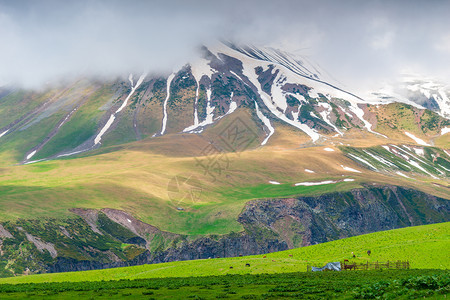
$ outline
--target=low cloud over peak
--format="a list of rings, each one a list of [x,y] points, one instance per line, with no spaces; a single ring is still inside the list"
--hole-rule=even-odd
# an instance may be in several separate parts
[[[399,71],[406,68],[449,79],[450,54],[448,29],[450,25],[450,2],[444,1],[280,1],[214,1],[198,0],[189,1],[0,1],[0,36],[2,43],[0,50],[0,83],[20,84],[29,87],[37,87],[47,82],[73,76],[100,76],[105,78],[124,75],[130,72],[152,71],[166,73],[192,59],[199,45],[223,38],[245,43],[267,45],[310,57],[348,86],[366,86],[372,82],[396,76]]]

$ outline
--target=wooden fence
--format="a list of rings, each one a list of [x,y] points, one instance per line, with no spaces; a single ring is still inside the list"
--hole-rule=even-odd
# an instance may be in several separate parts
[[[379,261],[373,262],[359,263],[346,261],[342,261],[341,264],[341,269],[342,271],[347,270],[368,270],[391,269],[409,269],[410,265],[409,261],[397,261],[377,262]],[[311,271],[311,265],[307,264],[307,271]]]

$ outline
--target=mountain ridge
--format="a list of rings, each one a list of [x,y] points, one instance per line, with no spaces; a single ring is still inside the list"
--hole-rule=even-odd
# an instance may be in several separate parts
[[[312,139],[313,143],[331,133],[342,135],[350,127],[360,128],[383,137],[387,136],[373,130],[374,124],[367,120],[366,105],[388,105],[382,101],[376,102],[364,100],[358,96],[322,79],[322,73],[319,68],[310,63],[305,63],[284,52],[270,48],[258,48],[251,46],[237,46],[233,44],[221,44],[220,47],[203,48],[203,57],[169,76],[165,84],[165,93],[161,84],[157,88],[166,95],[162,101],[161,114],[157,112],[150,113],[150,117],[156,121],[160,119],[160,130],[154,130],[153,137],[169,133],[200,133],[207,127],[241,107],[248,107],[257,112],[252,116],[261,120],[264,131],[270,133],[264,138],[266,144],[277,129],[271,125],[273,121],[280,120],[302,131]],[[113,131],[122,114],[132,106],[146,108],[149,103],[149,97],[156,92],[154,85],[159,81],[144,74],[134,83],[132,73],[128,79],[129,83],[119,81],[110,87],[116,99],[114,105],[101,117],[94,134],[70,149],[58,152],[46,157],[38,154],[41,149],[59,133],[61,127],[69,123],[78,111],[99,87],[76,84],[56,94],[28,113],[19,117],[0,129],[0,139],[4,139],[18,130],[23,131],[49,116],[53,116],[57,113],[62,114],[55,126],[42,141],[25,151],[22,163],[26,163],[69,156],[96,149],[101,146],[102,137]],[[140,131],[139,112],[135,110],[133,127],[138,137]],[[449,119],[445,118],[438,129],[444,132],[450,127]],[[193,110],[191,116],[186,115],[185,109]],[[174,132],[171,126],[175,122],[183,126],[176,125]],[[180,88],[185,91],[183,96],[178,95]],[[175,104],[175,98],[185,99]],[[86,93],[86,88],[92,91]]]

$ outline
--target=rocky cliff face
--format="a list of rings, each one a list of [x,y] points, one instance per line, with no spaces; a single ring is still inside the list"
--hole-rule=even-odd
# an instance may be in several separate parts
[[[246,208],[239,217],[239,222],[243,224],[247,232],[264,232],[286,242],[290,248],[310,245],[362,234],[410,226],[449,221],[450,201],[418,191],[401,187],[369,185],[362,189],[355,189],[351,191],[326,194],[315,197],[302,197],[287,199],[277,199],[253,201],[247,204]]]
[[[311,197],[257,200],[248,203],[237,220],[244,226],[243,232],[217,236],[207,236],[194,239],[190,237],[162,231],[155,227],[137,220],[125,212],[109,209],[100,211],[79,209],[73,211],[79,218],[67,220],[19,220],[15,222],[6,222],[0,225],[0,276],[7,276],[25,273],[60,272],[96,269],[173,261],[260,254],[320,243],[361,234],[409,226],[450,221],[450,204],[448,200],[410,189],[394,186],[367,185],[363,188]]]

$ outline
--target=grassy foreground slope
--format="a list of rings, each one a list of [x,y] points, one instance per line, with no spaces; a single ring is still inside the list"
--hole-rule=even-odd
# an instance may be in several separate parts
[[[0,285],[0,295],[2,299],[125,299],[191,299],[216,299],[220,298],[235,299],[394,299],[415,299],[419,298],[436,299],[445,299],[450,290],[450,272],[446,270],[437,270],[411,269],[409,270],[382,270],[339,272],[307,272],[268,274],[215,276],[180,278],[166,278],[108,281],[98,282],[94,281],[78,282],[19,284],[6,284]]]
[[[100,270],[77,272],[59,273],[35,275],[0,279],[0,284],[7,283],[29,283],[74,281],[72,282],[111,280],[177,277],[210,276],[215,275],[240,274],[283,273],[305,271],[307,264],[321,266],[328,262],[346,259],[356,262],[398,260],[409,260],[411,268],[424,269],[450,269],[450,262],[448,258],[448,249],[450,249],[450,222],[413,227],[374,233],[296,249],[262,255],[243,257],[189,261],[177,262]],[[369,248],[373,254],[369,257],[366,252]],[[351,252],[355,253],[357,259],[352,259]],[[245,265],[250,263],[250,267]]]

